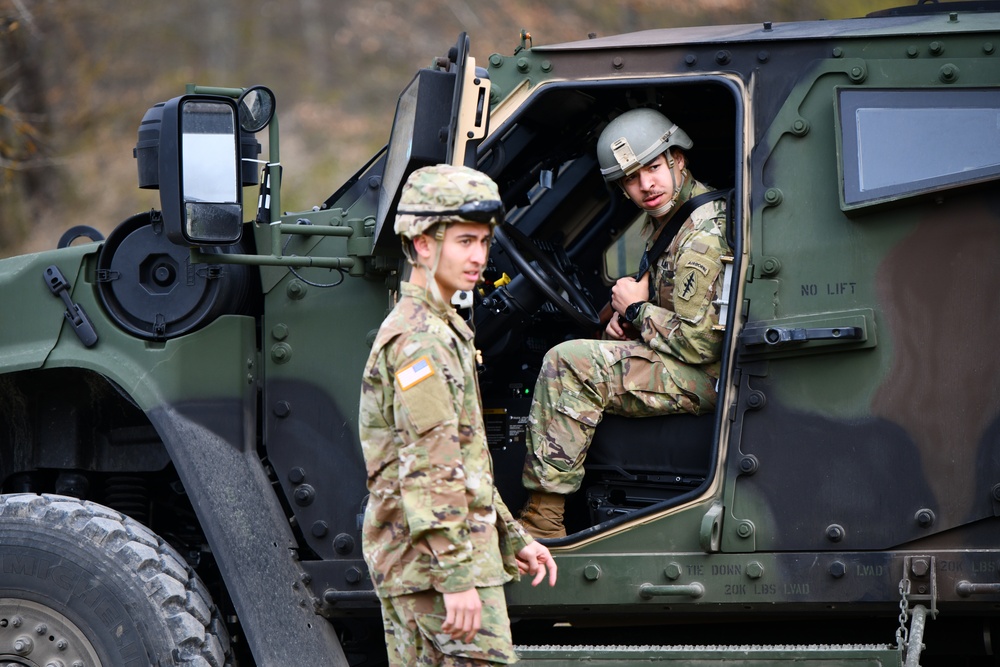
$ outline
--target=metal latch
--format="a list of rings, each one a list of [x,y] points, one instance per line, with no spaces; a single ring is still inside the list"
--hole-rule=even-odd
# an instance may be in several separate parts
[[[720,331],[725,330],[728,319],[728,314],[729,300],[731,292],[734,268],[734,257],[726,255],[720,258],[723,265],[724,275],[723,287],[721,292],[713,303],[719,307],[719,311],[718,324],[712,326],[713,330]]]
[[[928,614],[932,620],[937,616],[937,600],[936,561],[934,556],[926,555],[918,555],[904,557],[903,575],[899,585],[900,595],[900,626],[896,632],[897,647],[905,656],[905,667],[919,667],[920,654],[923,648],[923,636]],[[911,623],[907,629],[907,619]],[[917,602],[912,607],[910,602]]]
[[[746,330],[741,337],[743,344],[747,346],[762,345],[775,346],[781,346],[820,340],[863,340],[863,331],[861,327],[853,326],[809,328],[773,327]]]
[[[66,307],[65,317],[85,347],[89,348],[96,344],[98,337],[94,328],[82,307],[72,301],[69,293],[70,285],[58,267],[53,264],[45,269],[43,277],[51,292],[62,299]]]
[[[798,356],[853,351],[877,347],[875,312],[870,309],[854,309],[842,311],[807,314],[768,320],[747,322],[738,336],[740,358],[744,360],[794,357]]]

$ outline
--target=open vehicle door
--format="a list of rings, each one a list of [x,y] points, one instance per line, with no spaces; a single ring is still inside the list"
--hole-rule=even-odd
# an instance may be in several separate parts
[[[485,70],[477,70],[474,57],[468,56],[470,41],[463,32],[447,57],[438,58],[434,68],[421,69],[401,94],[398,101],[386,155],[377,211],[374,247],[376,254],[398,253],[398,243],[387,220],[393,220],[402,185],[411,172],[423,166],[443,163],[475,165],[477,146],[487,133],[489,114],[489,82]]]

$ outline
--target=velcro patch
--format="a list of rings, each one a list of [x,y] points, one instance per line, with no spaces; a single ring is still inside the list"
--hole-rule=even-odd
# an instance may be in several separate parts
[[[694,240],[690,246],[693,251],[701,254],[705,254],[709,251],[709,246],[701,240]]]
[[[404,391],[414,386],[434,374],[434,370],[429,361],[428,357],[424,356],[402,369],[396,373],[396,377],[402,391]]]
[[[699,292],[699,276],[695,269],[689,269],[681,275],[679,279],[675,280],[674,287],[674,296],[683,300],[688,301]],[[691,267],[690,261],[687,266]]]

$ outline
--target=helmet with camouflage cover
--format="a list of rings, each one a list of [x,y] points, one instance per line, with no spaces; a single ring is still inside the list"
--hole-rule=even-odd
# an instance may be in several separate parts
[[[689,150],[694,144],[683,130],[661,113],[653,109],[641,108],[625,112],[610,122],[602,132],[598,140],[597,152],[601,173],[607,182],[615,182],[650,163],[673,146]]]
[[[393,231],[404,238],[411,240],[439,223],[483,222],[493,226],[502,220],[503,210],[498,188],[494,181],[484,174],[468,167],[443,164],[419,168],[409,176],[402,189]]]

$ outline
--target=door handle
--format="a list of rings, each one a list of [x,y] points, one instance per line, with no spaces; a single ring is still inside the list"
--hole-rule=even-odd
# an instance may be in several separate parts
[[[863,340],[864,335],[861,327],[854,326],[809,328],[770,326],[769,327],[746,330],[741,337],[744,346],[764,345],[778,347],[811,341],[827,340]]]

